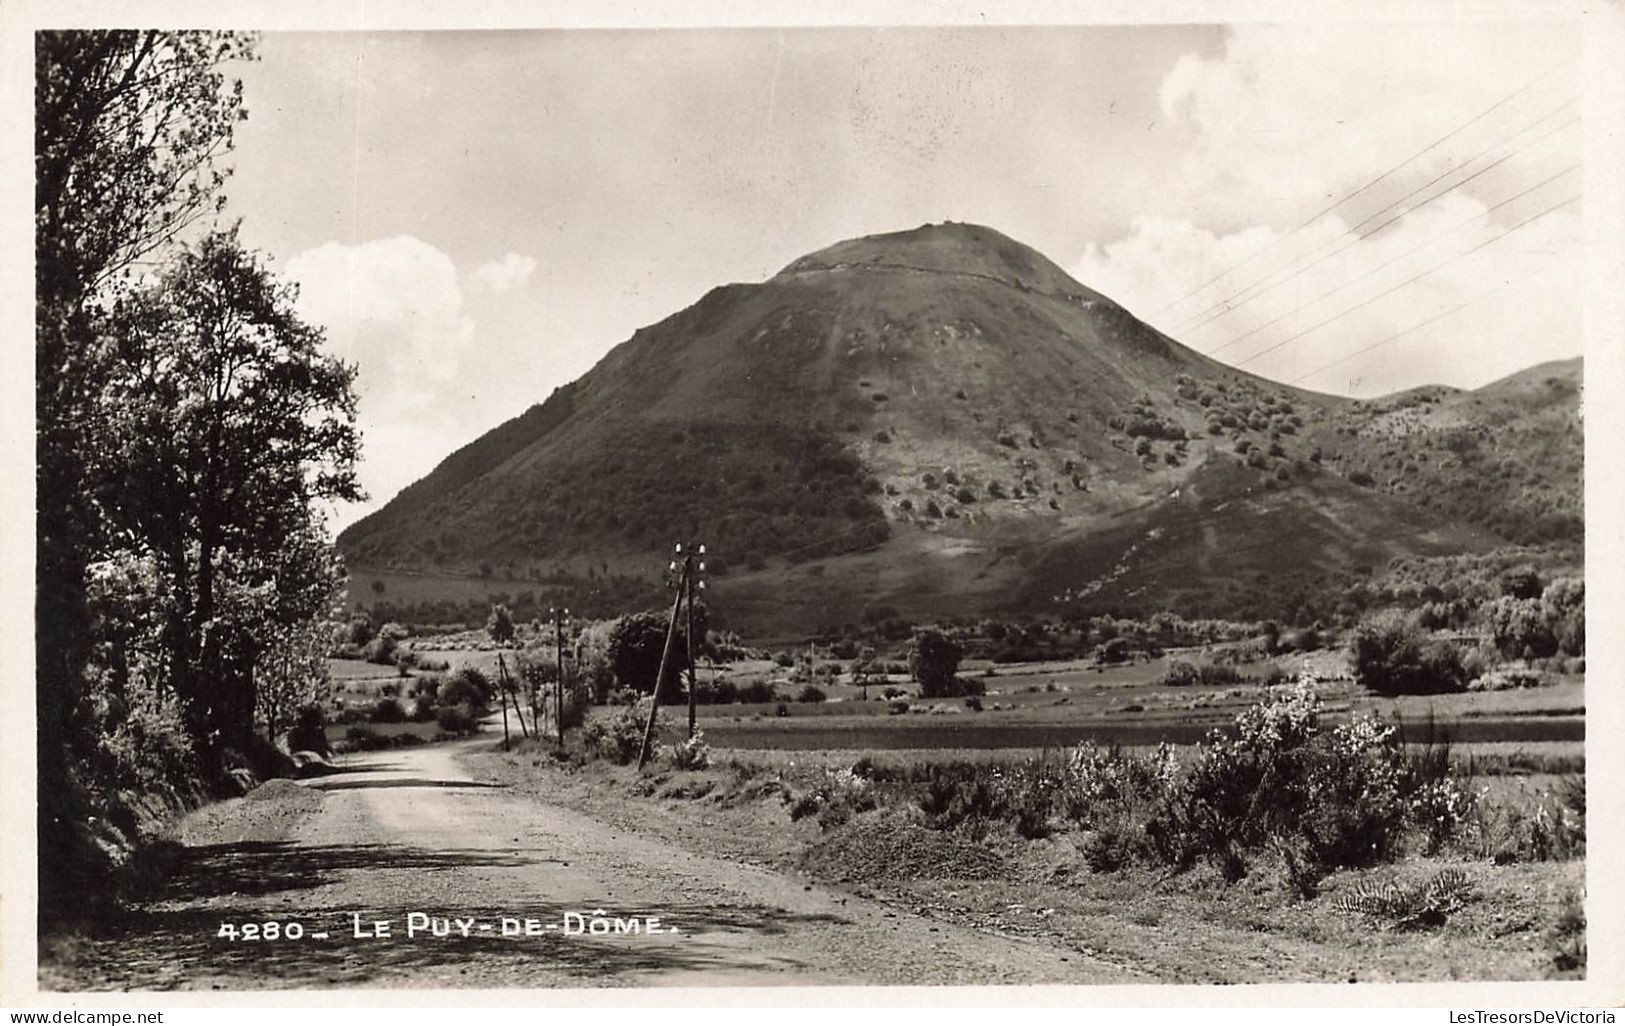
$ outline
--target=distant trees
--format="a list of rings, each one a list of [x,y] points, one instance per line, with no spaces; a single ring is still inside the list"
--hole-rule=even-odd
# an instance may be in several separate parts
[[[1452,642],[1428,639],[1406,615],[1391,610],[1367,618],[1355,630],[1353,653],[1355,675],[1360,683],[1381,694],[1428,694],[1458,691],[1465,687],[1467,674],[1457,647]]]
[[[1561,653],[1572,656],[1585,655],[1585,639],[1584,582],[1578,579],[1566,578],[1554,581],[1535,597],[1515,597],[1517,593],[1509,593],[1489,603],[1484,612],[1493,642],[1503,655],[1514,658],[1544,658]],[[1528,587],[1519,587],[1518,592],[1527,595]]]
[[[944,697],[956,694],[956,675],[962,656],[961,646],[951,638],[936,629],[924,629],[915,634],[909,650],[908,663],[911,676],[920,684],[923,697]]]
[[[850,683],[862,689],[861,696],[863,701],[868,699],[867,688],[871,683],[884,682],[885,674],[879,664],[876,648],[866,645],[861,648],[850,666]]]

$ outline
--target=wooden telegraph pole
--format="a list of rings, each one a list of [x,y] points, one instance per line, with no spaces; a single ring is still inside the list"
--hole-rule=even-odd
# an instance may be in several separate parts
[[[661,686],[665,678],[677,630],[679,617],[684,601],[688,600],[687,632],[688,647],[687,658],[689,673],[689,732],[692,737],[695,720],[695,697],[692,636],[692,598],[694,590],[703,590],[705,581],[696,579],[696,573],[704,571],[704,563],[696,560],[706,552],[703,544],[685,554],[681,542],[674,547],[674,557],[668,569],[679,574],[675,587],[675,595],[652,698],[651,708],[639,754],[638,769],[642,769],[649,758],[653,732],[658,712]]]
[[[696,729],[696,714],[697,692],[694,658],[694,597],[695,583],[693,572],[685,573],[686,624],[685,631],[685,651],[688,675],[688,737],[692,738]],[[699,553],[703,555],[704,548],[702,544]],[[698,565],[703,570],[703,562]]]
[[[510,678],[506,670],[504,656],[499,652],[499,691],[502,695],[505,738],[505,751],[507,746],[507,699],[510,688]],[[516,689],[514,695],[514,712],[520,724],[523,736],[529,738],[528,733]]]
[[[552,613],[555,630],[557,676],[555,689],[558,750],[562,754],[564,747],[565,732],[564,713],[564,693],[563,627],[568,618],[568,609],[553,608]]]

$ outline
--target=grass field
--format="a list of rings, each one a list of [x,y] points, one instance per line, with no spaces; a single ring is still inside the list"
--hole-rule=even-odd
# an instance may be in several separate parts
[[[1197,657],[1192,652],[1173,652],[1162,658],[1107,667],[1082,660],[1003,665],[967,663],[963,673],[985,685],[978,712],[962,698],[920,699],[917,686],[900,674],[864,689],[843,683],[820,683],[826,702],[794,702],[799,685],[779,684],[780,701],[698,706],[697,721],[715,747],[746,752],[1016,751],[1071,748],[1083,742],[1105,745],[1196,744],[1214,729],[1224,727],[1259,696],[1259,684],[1169,686],[1162,681],[1170,659]],[[1306,669],[1326,677],[1316,688],[1332,718],[1374,712],[1399,725],[1407,741],[1447,740],[1464,751],[1495,752],[1503,764],[1526,746],[1565,746],[1577,753],[1585,736],[1583,679],[1568,677],[1544,688],[1381,699],[1338,674],[1341,654],[1321,652],[1279,661],[1288,673]],[[340,708],[364,708],[392,693],[406,704],[412,682],[391,668],[336,659],[332,665]],[[782,680],[789,671],[762,659],[701,669],[701,680],[720,674],[739,683],[755,680]],[[469,663],[495,676],[498,651],[457,648],[431,653],[454,668]],[[662,719],[673,730],[687,720],[681,703],[667,707]],[[906,691],[906,708],[882,697],[887,688]],[[1262,676],[1271,663],[1239,667],[1248,677]]]

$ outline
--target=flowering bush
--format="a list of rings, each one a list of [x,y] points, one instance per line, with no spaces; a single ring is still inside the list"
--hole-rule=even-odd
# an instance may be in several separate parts
[[[622,706],[613,716],[591,720],[582,733],[584,748],[593,756],[624,765],[637,759],[641,747],[645,726],[635,705]],[[651,738],[651,756],[658,745],[657,738]]]
[[[1454,780],[1446,778],[1430,781],[1421,785],[1411,796],[1407,804],[1408,817],[1421,831],[1425,840],[1426,854],[1434,854],[1467,823],[1478,797]]]
[[[668,757],[673,768],[681,770],[698,770],[708,768],[711,760],[711,750],[704,738],[704,732],[697,730],[693,735],[671,746]]]
[[[794,796],[787,793],[784,798],[790,806],[790,816],[793,821],[815,814],[821,827],[827,830],[845,823],[853,814],[874,809],[879,804],[872,783],[851,768],[839,770],[825,768],[821,777],[809,790]]]
[[[1471,800],[1449,777],[1448,759],[1433,753],[1413,758],[1396,742],[1394,728],[1369,715],[1323,730],[1320,702],[1306,678],[1289,687],[1279,688],[1237,717],[1232,736],[1214,732],[1187,774],[1169,783],[1144,829],[1152,850],[1163,859],[1183,866],[1198,858],[1212,858],[1232,877],[1245,873],[1248,853],[1264,850],[1290,851],[1313,867],[1366,866],[1393,856],[1411,827],[1420,827],[1426,848],[1436,851],[1461,825]]]
[[[1161,742],[1153,755],[1141,759],[1124,753],[1118,748],[1100,749],[1080,744],[1074,751],[1059,785],[1063,810],[1069,819],[1086,825],[1130,809],[1167,791],[1179,779],[1179,769],[1172,746]]]

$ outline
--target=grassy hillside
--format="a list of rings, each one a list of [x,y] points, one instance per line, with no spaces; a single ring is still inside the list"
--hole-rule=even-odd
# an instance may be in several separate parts
[[[1583,541],[1583,429],[1580,406],[1582,364],[1575,359],[1541,365],[1471,392],[1440,388],[1419,389],[1378,400],[1350,404],[1316,431],[1311,441],[1322,450],[1325,463],[1352,481],[1385,494],[1399,497],[1439,518],[1482,525],[1512,543],[1579,542]]]

